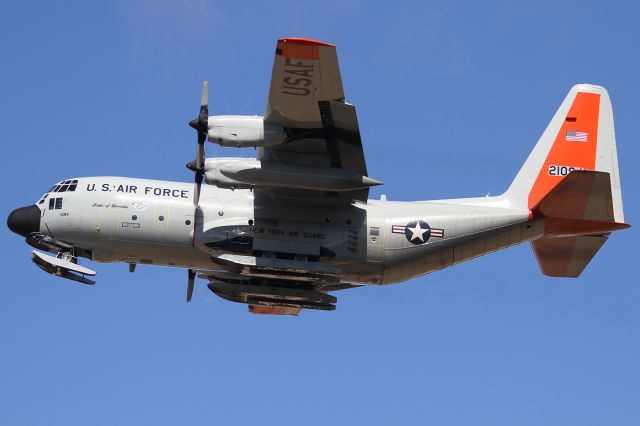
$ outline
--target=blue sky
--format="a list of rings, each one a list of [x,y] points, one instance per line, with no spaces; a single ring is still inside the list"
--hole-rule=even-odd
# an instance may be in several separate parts
[[[336,312],[304,312],[299,318],[254,316],[245,307],[218,299],[199,281],[192,304],[184,303],[186,271],[141,266],[131,275],[125,265],[84,264],[99,271],[96,287],[82,286],[44,274],[29,262],[30,248],[4,226],[0,229],[3,279],[0,288],[0,423],[10,425],[270,424],[631,425],[640,424],[640,290],[637,283],[637,227],[613,235],[578,281],[543,277],[527,244],[398,285],[341,292]],[[201,80],[210,80],[212,114],[261,114],[264,109],[276,38],[302,35],[337,44],[347,99],[357,106],[370,175],[385,182],[371,197],[385,193],[393,201],[500,194],[508,185],[572,84],[586,82],[607,86],[614,106],[626,221],[638,225],[637,125],[640,101],[637,8],[636,2],[542,1],[431,2],[299,1],[249,2],[136,0],[104,2],[8,2],[0,15],[0,118],[3,130],[2,180],[5,186],[1,212],[3,223],[11,209],[32,203],[55,181],[75,176],[116,175],[188,181],[193,177],[183,165],[195,155],[194,133],[186,124],[197,113]],[[208,155],[238,155],[210,145]]]

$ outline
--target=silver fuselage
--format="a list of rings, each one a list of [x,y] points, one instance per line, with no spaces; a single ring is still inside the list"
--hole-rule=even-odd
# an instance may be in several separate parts
[[[218,269],[210,257],[226,253],[259,252],[288,252],[311,256],[319,250],[332,255],[321,259],[323,263],[336,267],[340,279],[345,283],[388,284],[399,282],[541,236],[544,231],[544,223],[529,220],[529,210],[510,207],[501,197],[491,197],[451,200],[406,202],[371,200],[342,208],[300,204],[293,212],[288,205],[281,211],[276,208],[263,209],[256,199],[256,191],[244,189],[230,190],[203,184],[199,209],[193,208],[193,184],[177,182],[119,177],[79,177],[75,192],[51,193],[38,206],[41,210],[40,232],[88,251],[94,261],[160,265],[203,270]],[[407,224],[418,220],[429,225],[430,232],[411,242]],[[50,198],[63,198],[56,208],[50,209]]]

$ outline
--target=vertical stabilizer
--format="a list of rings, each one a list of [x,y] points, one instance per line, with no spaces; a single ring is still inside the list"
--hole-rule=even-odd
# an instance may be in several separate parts
[[[624,222],[612,108],[608,92],[601,86],[579,84],[572,88],[561,105],[504,196],[515,206],[532,209],[559,183],[573,170],[592,170],[610,174],[612,204],[615,222]]]

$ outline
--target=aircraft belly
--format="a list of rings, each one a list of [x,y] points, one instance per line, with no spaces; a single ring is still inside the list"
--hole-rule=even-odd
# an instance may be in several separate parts
[[[92,251],[94,261],[108,263],[117,262],[154,265],[163,266],[169,266],[210,269],[213,265],[208,255],[192,247],[166,245],[115,241],[107,242],[106,241],[95,245]]]

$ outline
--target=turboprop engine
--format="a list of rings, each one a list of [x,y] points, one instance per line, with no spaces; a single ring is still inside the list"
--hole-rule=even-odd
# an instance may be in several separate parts
[[[222,115],[208,117],[208,135],[209,141],[225,147],[261,147],[283,143],[287,136],[282,127],[265,122],[261,116]]]

